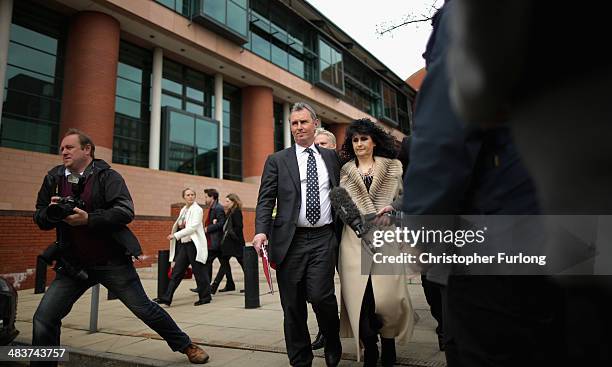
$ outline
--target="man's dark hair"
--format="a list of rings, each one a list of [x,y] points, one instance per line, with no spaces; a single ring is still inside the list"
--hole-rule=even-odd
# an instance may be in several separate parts
[[[206,188],[208,189],[204,189],[205,194],[209,196],[210,197],[214,197],[212,198],[216,201],[218,201],[219,195],[218,191],[216,189],[212,188]]]
[[[81,149],[84,149],[88,144],[91,148],[90,153],[91,158],[95,160],[95,145],[90,137],[82,131],[78,129],[74,128],[69,128],[64,135],[64,138],[71,135],[78,135],[80,144],[81,145]]]
[[[352,139],[355,134],[358,134],[370,136],[376,145],[373,151],[373,155],[381,157],[395,159],[398,153],[394,137],[392,136],[380,126],[368,119],[364,118],[353,121],[346,130],[346,136],[340,154],[343,162],[347,162],[355,158],[355,154],[352,143]]]

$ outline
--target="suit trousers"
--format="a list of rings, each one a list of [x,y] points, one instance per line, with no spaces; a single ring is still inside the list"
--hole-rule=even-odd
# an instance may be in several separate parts
[[[188,266],[191,265],[196,282],[199,295],[199,299],[204,299],[210,296],[210,279],[206,270],[206,265],[196,261],[196,248],[194,243],[190,241],[186,243],[178,243],[177,241],[176,248],[177,252],[174,259],[175,263],[168,286],[166,293],[164,297],[167,300],[171,302],[175,291],[180,284],[186,271]]]
[[[339,326],[338,307],[335,294],[334,279],[337,241],[331,225],[318,228],[297,228],[291,244],[283,261],[277,268],[277,279],[284,316],[284,332],[289,361],[292,366],[311,366],[313,357],[309,332],[307,324],[307,302],[311,303],[316,315],[318,324],[322,333],[328,341],[339,341]]]
[[[222,260],[221,258],[222,254],[221,250],[214,250],[209,248],[208,253],[207,262],[206,262],[208,278],[213,279],[212,275],[213,271],[213,263],[215,259],[218,259],[220,265],[223,265]]]

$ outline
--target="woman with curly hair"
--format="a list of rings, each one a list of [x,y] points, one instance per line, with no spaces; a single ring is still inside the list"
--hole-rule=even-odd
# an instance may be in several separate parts
[[[366,262],[367,274],[362,273],[361,241],[350,227],[345,224],[340,245],[338,268],[342,287],[341,324],[341,337],[354,337],[358,351],[360,340],[364,350],[364,366],[376,366],[379,356],[378,343],[378,335],[381,335],[381,361],[383,366],[392,366],[396,361],[395,342],[405,344],[411,339],[415,318],[407,287],[407,270],[403,267],[399,267],[399,274],[389,275],[376,275],[382,273],[370,257]],[[396,159],[397,153],[394,138],[373,122],[367,119],[355,120],[348,128],[341,155],[345,163],[340,172],[340,186],[345,188],[363,215],[379,213],[385,210],[399,197],[402,186],[402,164]],[[396,246],[388,244],[379,248],[387,255],[399,251]]]

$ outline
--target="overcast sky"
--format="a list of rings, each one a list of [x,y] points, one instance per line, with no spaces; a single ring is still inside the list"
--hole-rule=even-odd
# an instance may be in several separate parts
[[[413,73],[424,66],[422,55],[431,30],[431,22],[429,21],[404,26],[382,36],[377,35],[377,25],[401,23],[408,15],[418,16],[430,13],[429,8],[436,0],[377,0],[373,1],[357,0],[306,0],[376,57],[400,77],[405,80]],[[441,0],[436,3],[441,4]]]

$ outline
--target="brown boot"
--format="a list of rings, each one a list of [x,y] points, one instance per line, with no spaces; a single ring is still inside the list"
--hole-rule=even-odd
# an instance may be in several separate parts
[[[183,350],[183,353],[186,354],[190,362],[194,364],[203,364],[207,363],[210,357],[202,348],[192,343],[188,347]]]

